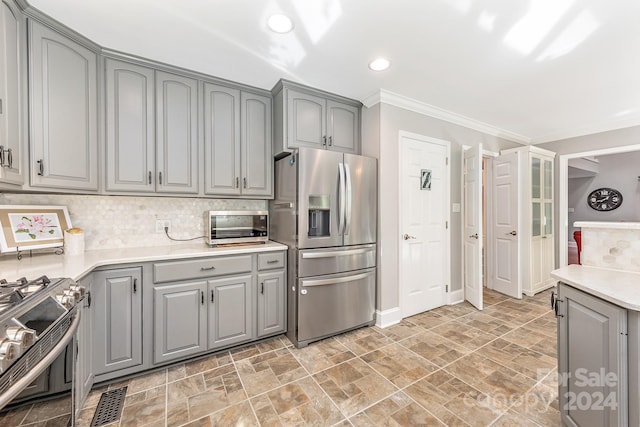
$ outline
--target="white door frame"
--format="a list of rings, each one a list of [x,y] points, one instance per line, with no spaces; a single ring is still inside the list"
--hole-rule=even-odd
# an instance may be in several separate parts
[[[445,261],[448,266],[445,273],[445,285],[450,288],[451,284],[451,214],[450,206],[451,190],[451,179],[450,175],[451,167],[450,162],[448,168],[449,172],[446,178],[446,187],[448,190],[445,195],[446,214],[445,219],[448,225],[445,235],[445,246],[446,248]],[[398,186],[402,181],[402,146],[401,144],[402,138],[410,138],[421,142],[444,145],[446,149],[446,156],[449,162],[451,157],[451,143],[448,141],[418,134],[406,131],[400,130],[398,138]],[[401,288],[403,280],[401,249],[398,245],[397,257],[398,273],[398,285],[400,313],[402,313],[404,300],[403,291]],[[396,234],[396,238],[400,239],[401,232],[402,208],[402,204],[398,202],[398,220]],[[451,290],[445,294],[445,303],[450,304],[450,298]],[[399,193],[401,188],[398,188]]]
[[[558,267],[562,267],[568,265],[568,207],[568,163],[569,159],[601,155],[616,154],[634,151],[640,151],[640,144],[599,149],[584,152],[559,155],[559,187],[557,200],[558,202],[558,235]]]

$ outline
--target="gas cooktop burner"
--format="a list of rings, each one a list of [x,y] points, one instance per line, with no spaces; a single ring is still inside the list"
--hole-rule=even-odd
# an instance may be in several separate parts
[[[5,310],[18,304],[30,296],[36,293],[40,290],[47,287],[52,281],[45,275],[43,275],[36,279],[30,281],[23,277],[13,282],[8,282],[4,279],[0,280],[0,313]]]

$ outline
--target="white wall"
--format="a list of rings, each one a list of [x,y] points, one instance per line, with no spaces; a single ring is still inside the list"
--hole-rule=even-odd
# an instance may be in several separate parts
[[[267,202],[263,200],[184,198],[156,197],[114,196],[65,195],[55,194],[7,194],[0,194],[0,205],[67,205],[72,225],[83,229],[85,233],[85,246],[86,250],[97,249],[114,249],[126,247],[148,247],[160,245],[180,244],[170,240],[162,233],[155,233],[155,219],[170,220],[172,231],[170,235],[175,238],[188,238],[205,235],[204,212],[210,210],[252,209],[267,209]],[[205,243],[204,238],[195,241]]]
[[[363,107],[363,154],[379,158],[379,190],[378,277],[377,310],[384,311],[399,307],[398,261],[400,234],[398,212],[399,194],[399,134],[401,130],[449,141],[451,145],[450,171],[451,195],[451,203],[461,203],[462,167],[462,145],[474,146],[482,142],[484,149],[492,151],[519,146],[514,143],[467,128],[384,103],[379,103],[368,109]],[[450,290],[454,291],[462,289],[462,276],[461,213],[451,212],[451,277]]]

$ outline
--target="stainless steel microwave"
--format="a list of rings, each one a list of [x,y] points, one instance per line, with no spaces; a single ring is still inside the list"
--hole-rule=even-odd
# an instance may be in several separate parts
[[[268,211],[207,211],[205,215],[205,221],[207,225],[207,231],[209,238],[209,245],[214,246],[222,244],[247,243],[265,243],[268,239]]]

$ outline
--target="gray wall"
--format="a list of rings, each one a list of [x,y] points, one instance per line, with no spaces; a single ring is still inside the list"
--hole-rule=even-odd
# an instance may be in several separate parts
[[[584,153],[596,150],[609,149],[640,144],[640,125],[631,127],[604,132],[545,143],[537,145],[541,148],[556,152],[559,155],[578,153]],[[556,200],[556,225],[555,234],[559,237],[559,226],[560,222],[567,218],[567,213],[559,213],[559,204]],[[555,166],[555,183],[554,194],[559,194],[559,162],[557,156]],[[556,266],[558,266],[558,257],[561,250],[566,252],[567,248],[559,248],[559,240],[556,238]]]
[[[475,146],[482,142],[484,150],[497,152],[501,149],[514,147],[520,145],[467,128],[385,103],[380,103],[369,109],[363,108],[363,154],[379,158],[379,189],[378,280],[377,309],[381,311],[399,308],[399,268],[398,263],[400,227],[398,215],[399,191],[399,134],[400,130],[449,141],[451,144],[450,172],[451,198],[450,203],[462,203],[462,145]],[[454,291],[462,289],[462,263],[461,214],[451,212],[451,278],[450,289]]]
[[[640,151],[633,152],[598,156],[599,173],[595,176],[582,178],[569,178],[568,183],[568,207],[574,209],[574,213],[568,212],[569,241],[573,240],[573,222],[578,221],[640,221],[640,182],[638,178],[640,174]],[[587,197],[594,190],[602,187],[616,188],[623,196],[623,202],[620,207],[612,211],[605,212],[597,211],[589,207],[587,203]]]

